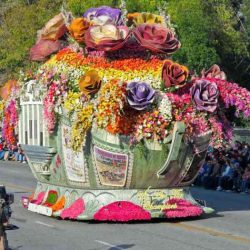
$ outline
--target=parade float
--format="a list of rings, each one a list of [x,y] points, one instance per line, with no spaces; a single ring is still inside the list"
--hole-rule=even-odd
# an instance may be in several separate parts
[[[236,84],[226,81],[226,74],[216,65],[198,75],[191,75],[187,67],[171,60],[171,55],[182,47],[166,15],[162,12],[158,15],[147,13],[127,13],[123,5],[123,10],[103,6],[87,10],[82,17],[74,18],[64,11],[49,21],[39,33],[37,42],[30,51],[30,60],[45,61],[35,74],[23,74],[13,89],[9,90],[10,82],[2,90],[1,114],[3,118],[3,136],[8,141],[14,141],[14,130],[18,130],[18,140],[25,152],[31,170],[38,182],[34,195],[23,200],[28,210],[49,216],[58,217],[65,219],[111,221],[150,220],[154,218],[180,218],[198,216],[211,210],[198,202],[192,197],[189,188],[195,179],[202,164],[209,144],[218,147],[232,139],[232,128],[226,116],[228,109],[235,109],[235,116],[250,117],[250,93]],[[2,93],[9,93],[8,98]]]

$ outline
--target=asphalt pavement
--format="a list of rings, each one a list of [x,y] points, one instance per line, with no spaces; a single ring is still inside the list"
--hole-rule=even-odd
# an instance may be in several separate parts
[[[156,220],[151,222],[113,223],[80,222],[59,220],[30,212],[23,208],[20,201],[22,195],[29,195],[34,189],[36,185],[36,181],[27,165],[20,163],[0,161],[0,184],[5,184],[8,192],[13,192],[15,195],[15,202],[12,206],[13,212],[11,223],[16,227],[12,230],[8,230],[7,233],[10,249],[15,250],[119,250],[127,249],[136,250],[213,250],[250,250],[250,195],[224,192],[220,192],[198,188],[192,188],[193,197],[207,201],[207,205],[216,209],[216,214],[201,217],[197,219],[187,220],[176,220],[172,221]]]

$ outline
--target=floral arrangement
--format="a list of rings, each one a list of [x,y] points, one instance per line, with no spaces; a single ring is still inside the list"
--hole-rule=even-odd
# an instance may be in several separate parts
[[[186,126],[185,138],[190,139],[195,136],[213,132],[212,142],[214,146],[220,147],[224,141],[229,141],[232,137],[232,129],[224,111],[232,106],[236,108],[235,116],[250,117],[250,95],[247,90],[227,81],[225,73],[216,64],[207,70],[203,69],[200,76],[192,76],[187,67],[169,59],[169,56],[177,51],[181,45],[166,16],[147,13],[127,13],[105,6],[88,9],[81,17],[73,19],[67,26],[69,36],[79,44],[78,53],[72,46],[62,49],[43,66],[39,79],[47,85],[47,92],[44,99],[44,110],[45,118],[48,122],[48,130],[52,132],[58,119],[62,115],[70,117],[72,121],[72,149],[80,150],[87,130],[92,126],[103,129],[112,134],[129,136],[131,143],[137,143],[143,140],[151,140],[162,144],[171,132],[176,121],[183,121]]]
[[[141,207],[131,202],[125,201],[117,201],[104,206],[97,211],[94,215],[94,219],[100,221],[120,221],[139,220],[150,220],[151,216],[149,212],[145,210]]]
[[[70,120],[72,127],[72,148],[77,151],[81,149],[87,131],[93,126],[118,136],[123,135],[130,137],[131,144],[138,143],[143,140],[150,140],[161,144],[165,142],[165,138],[171,133],[175,122],[180,121],[184,122],[186,126],[185,137],[188,140],[200,135],[213,132],[212,142],[214,146],[220,147],[224,141],[229,141],[232,137],[232,128],[228,119],[226,110],[233,108],[235,117],[242,117],[247,120],[250,116],[250,92],[226,80],[226,75],[217,64],[206,70],[202,70],[200,76],[192,75],[187,67],[170,59],[171,55],[181,48],[181,44],[170,23],[168,16],[149,13],[127,13],[123,2],[122,10],[104,6],[89,9],[80,17],[75,18],[68,14],[62,13],[49,21],[42,30],[36,44],[31,50],[31,59],[40,61],[48,59],[51,51],[60,51],[41,66],[36,75],[37,82],[44,86],[44,116],[49,134],[54,132],[57,124],[63,116]],[[53,43],[49,49],[43,50],[49,43]],[[7,115],[6,122],[12,119]],[[1,102],[0,104],[0,118],[1,116]]]
[[[98,127],[102,128],[106,128],[109,126],[113,127],[117,121],[118,117],[122,117],[121,111],[123,110],[125,101],[126,99],[126,83],[115,80],[112,80],[103,86],[97,99],[96,116],[96,123]]]
[[[15,100],[11,100],[6,106],[5,110],[4,111],[4,117],[2,131],[2,135],[3,139],[7,142],[8,145],[14,145],[17,141],[15,130],[17,126],[18,120],[18,118],[17,105]]]
[[[76,113],[76,118],[72,126],[72,140],[71,144],[72,148],[76,151],[78,151],[80,150],[84,140],[86,131],[91,127],[92,123],[94,110],[94,106],[92,103],[88,103],[80,110]]]

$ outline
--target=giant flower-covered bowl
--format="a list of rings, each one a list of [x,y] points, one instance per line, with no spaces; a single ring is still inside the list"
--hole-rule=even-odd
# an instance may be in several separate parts
[[[69,14],[63,13],[72,39],[62,36],[64,46],[71,44],[57,53],[58,44],[50,40],[43,40],[31,50],[33,59],[46,60],[52,52],[57,54],[41,66],[37,72],[21,79],[19,83],[20,89],[14,88],[0,104],[0,117],[3,117],[3,137],[11,142],[15,140],[15,132],[19,130],[19,139],[33,173],[39,182],[27,208],[31,211],[64,219],[110,221],[149,220],[153,218],[169,218],[197,216],[209,210],[195,201],[190,194],[189,187],[194,181],[204,161],[210,141],[214,147],[221,147],[223,142],[229,142],[232,137],[232,129],[225,113],[229,110],[236,110],[236,116],[248,118],[250,114],[250,94],[247,90],[225,80],[218,66],[203,72],[201,76],[187,76],[196,69],[188,69],[182,64],[165,59],[180,48],[180,43],[166,16],[161,17],[147,14],[134,14],[129,16],[131,22],[125,23],[126,12],[122,3],[123,11],[104,6],[87,10],[81,18],[72,21]]]

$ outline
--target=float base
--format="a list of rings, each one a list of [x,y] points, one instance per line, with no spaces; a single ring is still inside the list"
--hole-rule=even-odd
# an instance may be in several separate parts
[[[214,210],[200,205],[191,195],[189,188],[181,188],[155,189],[151,188],[145,189],[119,189],[93,190],[81,189],[58,186],[42,183],[38,183],[33,199],[29,201],[28,210],[52,217],[61,217],[62,219],[85,220],[112,221],[150,220],[154,218],[164,218],[168,219],[177,218],[196,217]]]

